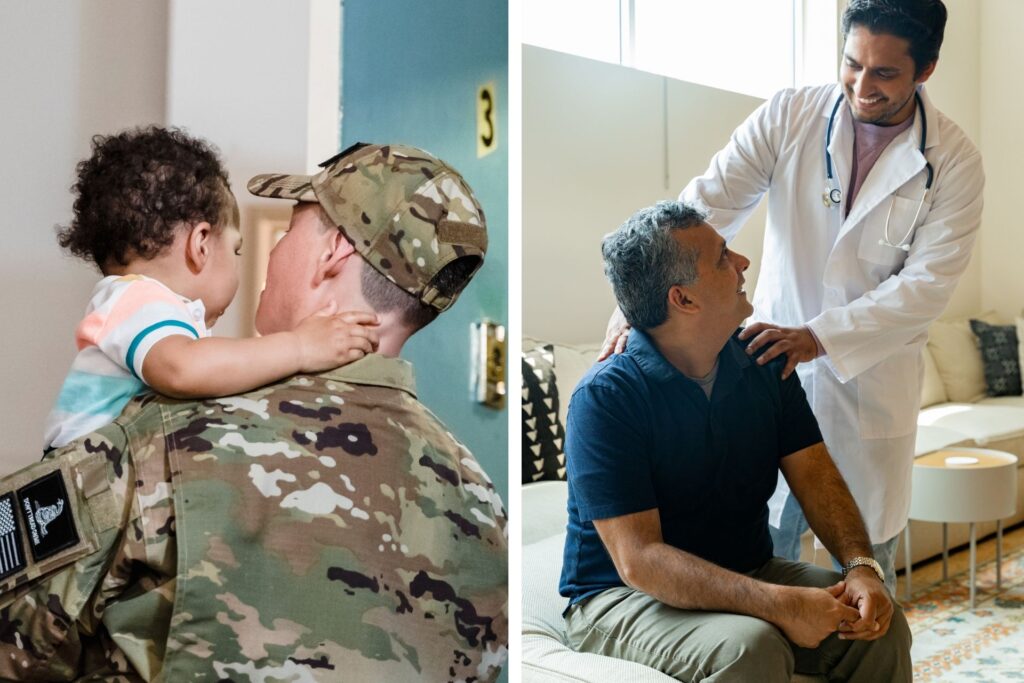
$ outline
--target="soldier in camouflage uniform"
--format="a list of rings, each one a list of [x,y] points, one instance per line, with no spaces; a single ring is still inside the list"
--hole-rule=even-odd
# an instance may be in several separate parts
[[[500,499],[476,460],[415,397],[411,365],[393,356],[407,337],[453,302],[481,262],[486,246],[485,217],[462,177],[444,163],[415,148],[358,145],[329,160],[315,177],[259,176],[248,185],[254,194],[298,199],[290,231],[274,250],[256,324],[264,332],[276,331],[332,298],[345,310],[371,307],[381,316],[381,352],[321,375],[297,376],[241,396],[186,402],[149,395],[132,401],[115,422],[0,482],[0,678],[5,680],[208,681],[488,681],[496,679],[507,653],[507,522]]]

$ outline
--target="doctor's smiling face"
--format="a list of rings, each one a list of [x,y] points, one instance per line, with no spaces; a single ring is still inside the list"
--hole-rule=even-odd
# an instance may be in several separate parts
[[[917,85],[926,81],[934,70],[936,62],[930,62],[918,74],[908,40],[886,33],[873,33],[864,26],[853,26],[847,35],[840,73],[840,79],[848,103],[854,116],[858,121],[880,125],[897,125],[913,115],[915,106],[914,93]]]

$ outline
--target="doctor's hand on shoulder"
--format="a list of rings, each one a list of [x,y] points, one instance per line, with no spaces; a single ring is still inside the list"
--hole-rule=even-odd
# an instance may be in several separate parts
[[[746,349],[748,354],[753,355],[762,347],[770,344],[769,348],[756,359],[759,366],[767,363],[782,354],[788,355],[781,379],[787,379],[799,363],[813,360],[820,355],[817,341],[807,326],[793,327],[785,327],[769,323],[758,322],[745,327],[739,335],[740,340],[752,339]]]
[[[616,306],[606,328],[606,334],[603,346],[598,356],[597,361],[601,361],[609,357],[614,354],[622,353],[625,349],[628,338],[631,328],[620,308]]]

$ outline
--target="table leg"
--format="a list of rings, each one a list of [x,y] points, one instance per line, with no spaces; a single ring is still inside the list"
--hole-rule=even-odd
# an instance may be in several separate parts
[[[976,577],[976,523],[970,522],[970,549],[969,558],[970,568],[969,573],[970,587],[969,591],[970,601],[970,609],[975,610],[975,593],[976,589],[975,585]]]
[[[1001,589],[1001,554],[1002,544],[1003,528],[1001,518],[997,523],[996,552],[996,559],[997,563],[996,570],[997,580],[996,585],[997,591]]]
[[[906,599],[909,603],[911,599],[912,568],[911,553],[911,535],[910,524],[909,519],[905,531],[904,547],[905,553],[905,593]]]
[[[942,548],[943,570],[942,576],[944,581],[948,580],[948,561],[949,557],[948,540],[948,524],[944,522],[942,525]]]

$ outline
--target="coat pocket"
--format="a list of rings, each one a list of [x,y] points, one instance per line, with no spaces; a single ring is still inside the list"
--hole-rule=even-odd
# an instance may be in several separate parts
[[[893,195],[889,201],[883,201],[866,216],[858,248],[858,258],[871,264],[887,267],[893,272],[906,260],[908,252],[902,246],[911,244],[916,229],[925,219],[930,209],[931,203],[926,200],[922,205],[919,198],[914,199]]]

